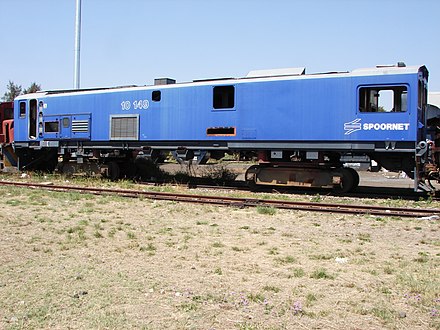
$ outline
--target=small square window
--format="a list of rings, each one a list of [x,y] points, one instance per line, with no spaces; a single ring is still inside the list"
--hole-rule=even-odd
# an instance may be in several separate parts
[[[153,91],[152,94],[152,101],[157,102],[161,101],[161,91],[157,90],[158,91]]]
[[[44,129],[45,133],[58,133],[59,131],[59,123],[58,121],[55,121],[51,122],[45,122]]]
[[[221,109],[234,108],[235,91],[235,87],[233,86],[216,86],[215,88],[214,86],[213,101],[213,105],[214,109]]]

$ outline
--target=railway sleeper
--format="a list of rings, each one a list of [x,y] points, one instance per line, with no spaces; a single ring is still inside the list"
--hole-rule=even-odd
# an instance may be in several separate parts
[[[255,165],[249,168],[245,175],[246,181],[251,189],[255,189],[259,187],[267,186],[290,187],[330,188],[333,188],[335,191],[343,193],[354,190],[359,184],[359,175],[353,168],[327,168],[323,167],[311,168],[272,166]]]

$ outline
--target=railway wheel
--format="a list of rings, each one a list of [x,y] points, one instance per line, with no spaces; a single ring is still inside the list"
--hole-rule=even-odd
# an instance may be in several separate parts
[[[257,186],[256,182],[257,174],[260,166],[254,165],[250,167],[249,167],[246,172],[245,175],[245,180],[248,186],[251,191],[255,191],[257,190]]]
[[[108,163],[108,178],[112,181],[117,181],[120,177],[120,168],[117,162],[116,161],[112,161]]]
[[[345,168],[345,169],[350,171],[353,177],[353,187],[350,189],[352,190],[356,189],[359,185],[360,179],[358,172],[354,169],[349,167]]]
[[[340,183],[334,187],[335,191],[339,193],[344,193],[348,192],[352,190],[358,185],[359,181],[359,177],[356,171],[350,168],[340,168],[339,172],[341,176]]]

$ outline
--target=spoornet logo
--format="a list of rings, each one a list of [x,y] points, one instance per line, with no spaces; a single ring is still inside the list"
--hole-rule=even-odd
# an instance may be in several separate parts
[[[360,130],[369,131],[408,131],[410,124],[408,123],[361,123],[361,119],[359,118],[344,124],[345,135],[348,135]]]

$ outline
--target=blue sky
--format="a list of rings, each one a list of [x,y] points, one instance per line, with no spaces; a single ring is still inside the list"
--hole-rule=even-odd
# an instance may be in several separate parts
[[[440,1],[432,0],[248,0],[82,0],[81,81],[81,88],[112,86],[152,84],[155,77],[171,77],[179,82],[207,78],[244,76],[251,70],[306,66],[306,72],[349,71],[358,68],[403,61],[408,65],[426,64],[430,72],[430,91],[440,91]],[[74,88],[74,44],[75,0],[0,0],[0,46],[0,98],[5,93],[8,80],[27,88],[34,80],[47,90]]]

